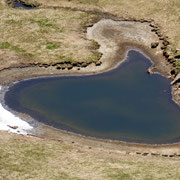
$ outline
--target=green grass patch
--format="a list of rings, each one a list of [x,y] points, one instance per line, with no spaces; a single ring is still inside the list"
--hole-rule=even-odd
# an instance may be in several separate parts
[[[50,21],[48,18],[43,18],[41,19],[36,19],[38,20],[34,19],[30,19],[31,22],[34,23],[39,24],[37,25],[41,28],[46,28],[44,27],[51,28],[55,27]]]
[[[0,45],[0,49],[7,49],[11,46],[9,42],[1,42]]]
[[[60,44],[60,43],[47,42],[46,49],[51,50],[57,49],[61,47]]]
[[[75,61],[74,60],[72,57],[68,56],[57,55],[57,59],[61,61],[59,62],[66,62],[67,63]]]
[[[26,52],[26,50],[22,48],[21,48],[17,45],[13,46],[11,46],[11,49],[16,52]]]
[[[0,45],[0,49],[10,49],[16,52],[26,52],[26,50],[22,48],[21,48],[17,45],[12,45],[8,42],[1,42]]]

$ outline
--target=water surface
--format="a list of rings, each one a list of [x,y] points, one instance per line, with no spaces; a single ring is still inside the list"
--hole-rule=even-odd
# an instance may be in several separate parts
[[[30,5],[27,5],[23,3],[13,3],[14,8],[23,8],[28,10],[32,9],[36,8]]]
[[[82,134],[88,136],[134,142],[155,144],[179,142],[180,138],[180,109],[171,99],[171,89],[169,80],[157,74],[149,75],[146,71],[151,64],[151,61],[137,51],[129,51],[127,60],[122,63],[119,67],[112,71],[98,75],[84,76],[65,76],[53,78],[45,78],[23,81],[12,86],[6,94],[5,99],[6,104],[15,111],[29,114],[34,118],[42,122],[55,127]]]

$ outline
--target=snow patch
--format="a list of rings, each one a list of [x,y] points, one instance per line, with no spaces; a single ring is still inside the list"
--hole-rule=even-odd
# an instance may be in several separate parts
[[[29,125],[29,124],[13,114],[9,111],[4,108],[0,102],[0,130],[6,131],[14,133],[21,134],[25,135],[28,134],[28,131],[33,129],[33,127]],[[0,94],[2,90],[2,89],[1,85],[0,88]]]

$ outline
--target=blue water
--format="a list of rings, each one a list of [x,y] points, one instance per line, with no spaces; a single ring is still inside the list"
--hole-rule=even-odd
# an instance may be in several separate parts
[[[83,76],[66,76],[51,78],[42,78],[31,80],[23,81],[13,85],[5,95],[5,103],[12,109],[16,111],[29,114],[39,121],[57,128],[63,129],[84,135],[100,138],[120,140],[132,142],[155,144],[180,142],[180,109],[171,99],[171,91],[170,80],[158,74],[149,75],[146,71],[151,65],[150,61],[140,53],[132,50],[128,54],[128,58],[116,69],[99,75]]]
[[[15,3],[12,5],[16,8],[23,8],[28,10],[33,9],[36,7],[32,7],[32,6],[21,3]]]

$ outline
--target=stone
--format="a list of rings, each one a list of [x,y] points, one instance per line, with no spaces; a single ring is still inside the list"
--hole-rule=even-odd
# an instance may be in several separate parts
[[[152,156],[160,156],[160,154],[158,153],[151,153]]]
[[[167,59],[169,56],[168,52],[166,51],[164,51],[163,54]]]
[[[167,49],[165,48],[167,47],[163,45],[161,48],[161,50]]]
[[[153,69],[149,68],[147,69],[147,73],[151,75],[152,74],[153,74],[152,70]]]
[[[146,152],[141,155],[146,156],[150,154],[148,153],[146,153]]]
[[[73,68],[73,65],[70,64],[67,66],[68,70],[69,70]]]
[[[180,59],[180,53],[179,55],[177,55],[173,58]]]
[[[159,42],[155,42],[151,43],[151,48],[156,48],[159,44]]]
[[[170,45],[168,44],[170,43],[166,40],[163,41],[164,46]]]
[[[19,127],[17,126],[12,126],[8,125],[9,127],[13,129],[17,129]]]
[[[162,154],[163,157],[168,157],[168,155],[166,154]]]
[[[85,62],[81,64],[81,67],[87,67],[87,63]]]
[[[99,61],[95,63],[97,65],[95,66],[100,66],[102,63],[103,62]]]
[[[179,82],[180,77],[180,73],[178,73],[175,78],[171,83],[171,84],[175,84],[178,80]],[[172,70],[171,73],[173,76],[175,74],[175,70]]]

